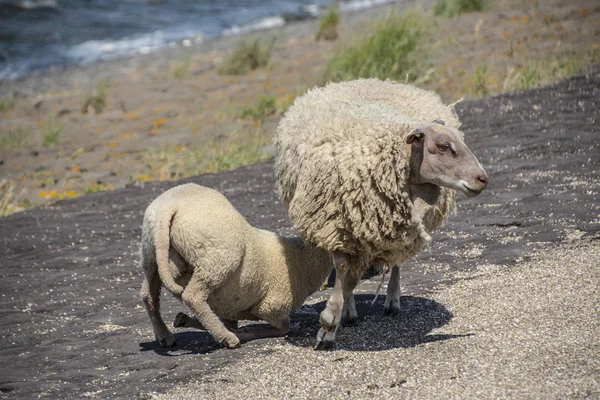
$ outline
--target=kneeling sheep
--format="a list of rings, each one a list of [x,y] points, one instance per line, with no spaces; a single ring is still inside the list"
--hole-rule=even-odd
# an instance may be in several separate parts
[[[152,323],[156,339],[163,347],[175,345],[174,336],[166,326],[159,312],[160,289],[162,285],[193,311],[197,319],[181,316],[176,317],[176,324],[204,328],[219,342],[230,348],[239,347],[240,343],[258,338],[284,336],[289,330],[289,314],[301,305],[308,296],[317,290],[332,268],[332,263],[329,253],[313,245],[304,243],[299,237],[287,238],[251,226],[223,195],[211,189],[194,184],[185,184],[171,189],[162,194],[149,205],[144,215],[141,252],[145,278],[141,291],[141,296]],[[264,320],[273,327],[232,332],[223,325],[239,320]]]

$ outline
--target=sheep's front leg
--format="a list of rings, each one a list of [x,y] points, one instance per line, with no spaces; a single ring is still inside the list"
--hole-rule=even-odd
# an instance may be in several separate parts
[[[320,316],[320,323],[322,327],[317,334],[315,349],[331,349],[335,343],[335,334],[339,326],[341,320],[344,303],[344,299],[348,297],[352,292],[359,279],[352,279],[346,283],[349,267],[349,256],[340,252],[332,252],[332,257],[336,272],[336,276],[333,291],[327,302],[326,308],[322,312]]]
[[[384,315],[398,315],[400,312],[399,301],[400,303],[400,269],[398,265],[394,265],[392,268],[390,278],[388,285],[384,307]]]
[[[193,278],[186,287],[182,295],[182,302],[191,309],[195,314],[199,323],[213,336],[216,341],[230,348],[236,348],[240,346],[240,341],[236,335],[226,329],[224,325],[217,315],[212,310],[207,302],[210,292],[199,279]]]

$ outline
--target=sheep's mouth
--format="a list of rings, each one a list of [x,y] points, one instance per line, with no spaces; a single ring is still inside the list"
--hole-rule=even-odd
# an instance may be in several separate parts
[[[463,185],[464,189],[465,189],[464,192],[468,197],[474,197],[480,195],[483,190],[472,189],[466,185]]]

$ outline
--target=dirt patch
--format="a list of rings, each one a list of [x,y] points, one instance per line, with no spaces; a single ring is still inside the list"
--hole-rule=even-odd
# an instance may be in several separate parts
[[[222,381],[210,381],[213,371],[275,351],[282,346],[311,346],[326,293],[317,293],[307,305],[293,315],[293,329],[289,338],[257,341],[234,351],[218,349],[208,335],[201,332],[177,331],[178,348],[163,350],[155,345],[149,321],[138,298],[141,276],[137,256],[144,208],[161,192],[181,182],[194,182],[221,190],[253,225],[286,234],[292,233],[285,210],[277,200],[272,163],[268,162],[228,172],[198,176],[182,181],[133,185],[111,192],[95,194],[0,219],[0,331],[4,341],[0,371],[0,396],[26,399],[35,397],[64,398],[144,398],[155,392],[163,392],[192,379],[200,379],[218,388]],[[487,169],[490,179],[489,188],[478,198],[459,197],[458,214],[434,235],[432,246],[402,267],[404,315],[397,319],[381,317],[382,299],[378,300],[370,316],[352,328],[342,328],[337,348],[349,351],[398,351],[434,341],[452,343],[450,333],[436,336],[435,331],[453,318],[446,305],[420,295],[464,277],[483,275],[527,261],[550,248],[583,241],[597,242],[600,237],[600,187],[599,128],[600,70],[571,79],[554,86],[461,103],[458,108],[468,144]],[[360,285],[359,310],[364,319],[379,279],[375,278]],[[166,320],[171,320],[184,307],[167,295],[162,303]]]

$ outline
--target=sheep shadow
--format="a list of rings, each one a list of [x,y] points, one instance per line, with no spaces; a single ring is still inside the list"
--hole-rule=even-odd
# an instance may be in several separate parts
[[[139,343],[140,349],[141,352],[152,351],[159,355],[173,357],[195,354],[209,354],[224,347],[215,342],[211,335],[205,331],[190,329],[183,331],[174,333],[176,344],[171,347],[162,347],[154,340]]]
[[[446,324],[452,319],[452,313],[441,304],[433,300],[425,298],[412,296],[401,296],[400,301],[400,315],[392,316],[387,316],[383,313],[385,296],[379,296],[372,306],[374,295],[368,294],[359,294],[355,296],[357,311],[359,315],[358,321],[353,325],[341,326],[336,335],[336,349],[341,349],[353,351],[378,351],[396,348],[410,348],[426,343],[452,339],[471,335],[431,334],[433,330]],[[326,300],[315,304],[303,306],[292,315],[293,328],[286,338],[287,342],[301,347],[314,346],[315,337],[320,327],[318,320],[320,312],[325,308]]]
[[[387,316],[383,313],[385,296],[379,296],[373,304],[375,296],[371,294],[356,294],[355,299],[359,319],[355,324],[342,326],[336,336],[336,349],[355,351],[376,351],[414,347],[421,344],[456,338],[470,335],[430,334],[433,330],[446,324],[452,319],[452,313],[441,304],[433,300],[414,296],[401,296],[400,301],[400,315]],[[168,348],[160,347],[154,340],[140,343],[140,351],[152,351],[163,356],[174,357],[195,354],[207,354],[223,348],[207,332],[191,329],[185,331],[175,332],[176,346]],[[318,303],[303,306],[291,315],[292,330],[284,339],[290,344],[301,347],[314,347],[315,336],[320,327],[319,314],[325,308],[326,300]]]

